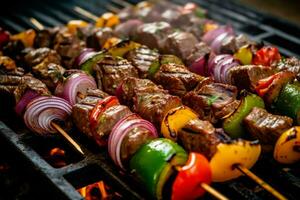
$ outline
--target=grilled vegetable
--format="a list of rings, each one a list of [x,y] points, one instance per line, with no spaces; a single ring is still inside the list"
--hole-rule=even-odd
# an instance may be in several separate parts
[[[284,132],[277,141],[274,151],[274,159],[281,163],[288,164],[294,163],[298,161],[300,161],[300,127],[296,126]]]
[[[128,52],[141,46],[139,43],[134,42],[130,40],[124,40],[118,43],[114,46],[109,49],[108,51],[112,56],[117,57],[124,57],[124,55]]]
[[[71,34],[75,34],[76,33],[78,28],[83,28],[88,26],[89,24],[86,22],[82,20],[72,20],[68,22],[67,26],[68,30]]]
[[[252,64],[257,65],[271,66],[273,64],[280,61],[281,57],[280,52],[279,54],[278,48],[274,47],[266,46],[267,47],[262,47],[261,49],[257,51],[253,58],[252,63]]]
[[[246,131],[242,124],[243,120],[250,112],[254,107],[264,108],[265,106],[263,100],[258,96],[254,94],[250,93],[246,93],[246,96],[243,97],[241,101],[240,105],[236,111],[230,116],[224,120],[223,125],[225,132],[229,134],[231,138],[239,138],[245,136]]]
[[[22,41],[22,43],[23,43],[25,47],[33,47],[34,41],[36,34],[36,33],[33,29],[29,29],[27,30],[11,36],[10,39],[15,41],[18,40]]]
[[[190,152],[188,162],[183,166],[178,168],[178,173],[173,184],[172,189],[172,194],[171,199],[173,200],[192,199],[196,199],[203,195],[205,191],[201,186],[202,183],[211,184],[211,178],[212,174],[209,162],[202,154]]]
[[[250,65],[252,61],[253,55],[251,50],[251,46],[249,45],[247,45],[242,47],[234,54],[234,58],[238,59],[243,65]]]
[[[290,83],[292,84],[287,84],[281,91],[278,97],[276,102],[274,104],[275,108],[282,114],[286,115],[292,118],[296,121],[297,124],[300,124],[300,87],[299,83]]]
[[[92,54],[87,54],[88,58],[84,59],[84,61],[81,65],[81,69],[89,74],[93,75],[93,66],[98,62],[104,58],[105,54],[106,51],[102,51]]]
[[[97,19],[95,25],[97,27],[113,27],[119,24],[120,23],[120,19],[119,19],[118,15],[116,15],[110,12],[105,12],[107,13],[102,14],[102,16]]]
[[[135,175],[144,183],[148,191],[155,197],[162,200],[162,192],[164,185],[175,171],[174,167],[178,166],[182,166],[186,163],[188,156],[184,149],[172,141],[167,139],[159,138],[152,141],[145,145],[140,148],[130,161],[130,168]]]
[[[193,119],[198,118],[198,116],[194,111],[189,108],[185,106],[181,106],[170,110],[165,116],[162,122],[161,127],[161,132],[165,138],[168,138],[172,140],[177,140],[177,134],[178,130],[185,126],[185,124],[189,121]]]
[[[215,182],[222,182],[227,181],[233,179],[242,175],[240,171],[234,167],[238,166],[236,165],[241,165],[249,169],[255,164],[259,157],[261,152],[261,147],[257,141],[255,141],[237,140],[238,141],[233,141],[229,143],[220,143],[217,147],[217,151],[210,161],[210,164],[212,172],[212,180]]]

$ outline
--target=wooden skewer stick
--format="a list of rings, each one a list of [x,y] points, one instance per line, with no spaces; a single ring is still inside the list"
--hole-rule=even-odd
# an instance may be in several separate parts
[[[114,1],[114,3],[124,7],[129,7],[134,5],[126,1],[120,0],[112,0],[113,3]]]
[[[32,17],[29,19],[32,24],[39,30],[43,30],[44,28],[43,24],[42,24],[37,20],[34,18]]]
[[[98,17],[92,13],[78,6],[75,6],[74,9],[75,11],[83,16],[87,17],[95,21],[97,21]]]
[[[114,13],[118,13],[122,10],[110,4],[107,4],[106,7],[108,10]]]
[[[220,200],[229,200],[229,199],[219,192],[209,185],[205,183],[202,183],[201,186],[203,189],[215,197]]]
[[[237,165],[236,168],[237,169],[247,176],[253,180],[263,188],[269,192],[275,197],[280,200],[287,200],[287,198],[285,197],[264,181],[253,173],[248,169],[247,168],[240,165]]]
[[[80,152],[83,156],[84,154],[84,153],[81,148],[68,134],[68,133],[65,132],[59,125],[54,122],[51,122],[51,125],[73,146],[74,146],[76,150]],[[31,17],[30,20],[31,22],[37,29],[42,30],[44,29],[44,26],[37,20],[35,18]]]
[[[74,146],[77,150],[78,151],[83,155],[84,155],[84,153],[79,145],[64,131],[59,125],[54,122],[51,122],[51,124],[62,136]]]

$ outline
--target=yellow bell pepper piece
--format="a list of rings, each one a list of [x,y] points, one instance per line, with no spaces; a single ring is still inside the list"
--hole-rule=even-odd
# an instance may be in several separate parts
[[[114,57],[122,57],[128,52],[141,46],[141,44],[134,42],[130,40],[121,40],[123,41],[119,42],[113,46],[109,49],[109,53]]]
[[[198,118],[198,116],[194,111],[189,108],[185,106],[181,106],[170,110],[164,117],[161,126],[161,132],[165,138],[168,138],[175,141],[177,140],[177,132],[187,124],[190,120]]]
[[[120,42],[121,42],[121,39],[116,37],[112,37],[107,40],[106,41],[103,46],[102,48],[107,49],[109,49],[114,46]]]
[[[274,151],[274,155],[273,155],[275,160],[281,163],[287,164],[291,164],[300,161],[300,126],[296,126],[284,132],[279,138],[276,143]]]
[[[25,47],[33,47],[34,41],[36,36],[36,32],[32,29],[28,29],[30,30],[27,30],[23,32],[13,35],[9,38],[12,40],[19,40],[23,42],[21,43],[23,43]]]
[[[104,13],[101,17],[100,16],[97,20],[95,24],[96,27],[113,27],[119,24],[120,22],[120,20],[118,16],[110,12],[106,12],[108,13]]]
[[[235,140],[231,143],[220,143],[217,147],[217,151],[211,159],[210,164],[212,172],[212,180],[215,182],[222,182],[230,180],[238,177],[242,175],[240,171],[233,166],[240,165],[249,169],[255,164],[259,157],[261,152],[261,147],[258,141]]]
[[[203,32],[206,33],[208,32],[216,29],[219,28],[219,25],[215,23],[209,22],[205,24],[203,28]]]
[[[82,20],[72,20],[68,22],[67,26],[68,30],[71,34],[75,34],[77,32],[77,28],[83,28],[88,26],[88,23]]]
[[[242,47],[234,54],[234,58],[238,59],[243,65],[248,65],[252,63],[253,54],[252,53],[250,48],[252,48],[248,45]]]

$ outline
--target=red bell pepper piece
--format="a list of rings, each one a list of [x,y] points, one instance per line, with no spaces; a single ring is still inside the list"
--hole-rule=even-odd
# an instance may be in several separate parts
[[[263,79],[259,80],[257,85],[255,89],[257,93],[260,97],[263,97],[266,93],[268,90],[268,88],[272,83],[278,76],[278,74],[275,74],[273,75]]]
[[[98,101],[97,105],[94,107],[90,115],[90,128],[93,132],[94,131],[97,125],[100,114],[104,112],[104,111],[110,107],[117,105],[119,105],[119,101],[118,101],[117,97],[113,96],[108,96],[110,97],[107,97],[102,100]]]
[[[258,65],[271,66],[272,64],[273,63],[279,61],[281,58],[281,56],[278,49],[279,48],[273,47],[267,46],[269,47],[263,47],[259,50],[258,50],[254,56],[253,61],[252,59],[252,64]]]
[[[210,184],[211,183],[212,175],[211,169],[209,163],[209,162],[202,154],[196,153],[191,152],[189,155],[189,158],[185,166],[179,168],[179,171],[177,177],[176,177],[172,187],[172,200],[179,200],[186,199],[184,200],[191,199],[195,199],[201,196],[205,193],[205,191],[201,186],[202,183]]]

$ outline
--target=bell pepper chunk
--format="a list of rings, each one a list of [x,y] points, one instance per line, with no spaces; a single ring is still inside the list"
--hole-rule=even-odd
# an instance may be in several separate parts
[[[36,32],[32,29],[28,29],[30,30],[27,30],[23,32],[13,35],[9,38],[12,40],[19,40],[23,43],[25,47],[33,47],[34,41],[36,36]]]
[[[162,190],[168,178],[172,173],[170,170],[174,167],[170,167],[176,165],[184,165],[187,159],[187,155],[184,149],[177,144],[170,140],[165,138],[159,138],[149,142],[141,147],[134,156],[130,159],[130,168],[145,185],[148,190],[154,197],[161,198],[162,196]]]
[[[251,64],[251,63],[253,56],[251,49],[251,46],[249,45],[247,45],[242,47],[234,54],[234,58],[238,59],[243,65],[247,65]]]
[[[106,51],[100,51],[100,52],[93,54],[90,58],[86,59],[86,61],[82,63],[80,67],[82,68],[80,69],[86,72],[91,75],[93,75],[93,67],[96,63],[100,61],[105,57],[106,53]]]
[[[82,20],[72,20],[68,22],[67,26],[69,33],[74,34],[76,33],[78,28],[83,28],[88,26],[88,23]]]
[[[260,97],[256,95],[251,93],[247,93],[247,95],[243,98],[242,99],[240,104],[238,108],[232,115],[225,119],[223,123],[223,127],[226,133],[228,133],[230,137],[234,139],[239,138],[245,136],[246,130],[243,125],[243,119],[251,112],[252,108],[256,107],[263,108],[265,107],[264,102]]]
[[[261,147],[258,141],[235,140],[229,143],[220,143],[217,147],[217,151],[211,159],[210,161],[210,165],[212,172],[212,178],[213,182],[222,182],[234,179],[242,175],[242,174],[239,170],[234,167],[237,165],[241,165],[249,169],[256,163],[260,155],[261,151]]]
[[[291,164],[300,161],[300,126],[296,126],[284,132],[279,138],[276,143],[273,156],[275,160],[281,163],[286,164]]]
[[[198,118],[198,116],[194,111],[189,108],[185,106],[181,106],[170,110],[165,116],[162,122],[161,127],[161,132],[165,138],[168,138],[175,141],[177,140],[177,131],[185,126],[187,122],[191,121],[190,120]]]
[[[125,39],[127,40],[121,40],[123,41],[119,42],[110,48],[108,51],[113,57],[124,57],[125,54],[132,50],[137,48],[141,46],[141,44]]]
[[[189,158],[187,162],[183,167],[179,167],[179,171],[176,177],[172,187],[172,193],[171,200],[192,199],[196,199],[202,196],[206,192],[201,186],[202,183],[210,184],[212,179],[212,174],[209,162],[202,154],[192,152],[189,154]]]

